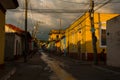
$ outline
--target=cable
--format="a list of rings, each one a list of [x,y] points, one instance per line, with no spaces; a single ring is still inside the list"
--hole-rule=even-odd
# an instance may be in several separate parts
[[[109,0],[107,1],[103,4],[99,6],[99,7],[95,9],[95,11],[99,9],[112,1],[113,0]]]
[[[31,19],[32,23],[31,21],[32,25],[34,25],[34,22],[32,18],[33,18],[33,14],[31,8],[32,10],[31,2],[29,3],[30,5],[30,14],[29,12]]]
[[[82,4],[89,4],[91,3],[80,2],[76,2],[64,0],[58,0],[60,1],[69,3]],[[105,4],[102,2],[98,2],[100,3],[96,2],[95,4]],[[112,3],[120,3],[119,1],[117,2],[109,2]]]
[[[109,0],[107,1],[103,4],[94,10],[95,11],[99,9],[107,4],[113,0]],[[78,26],[80,24],[90,16],[89,14],[87,17],[86,17],[80,22],[79,22]],[[82,16],[80,14],[80,16],[77,20]],[[73,28],[76,27],[75,25]],[[86,11],[86,13],[87,13],[87,12]],[[84,12],[84,14],[85,14],[85,13]],[[70,25],[71,25],[71,24],[70,23]]]
[[[19,27],[23,29],[23,27],[21,27],[21,24],[23,24],[23,20],[21,18],[22,17],[17,18],[16,22],[17,20],[17,25],[16,23],[17,27]],[[19,4],[20,6],[24,6],[23,5],[20,1]],[[23,12],[22,12],[20,16],[24,15],[23,14]]]
[[[28,9],[28,11],[32,10],[33,12],[42,13],[84,13],[86,11],[88,10],[82,9],[75,9],[77,10],[73,9],[75,10],[63,9],[35,9],[31,8],[33,9]],[[109,2],[110,3],[111,2],[112,4],[111,0],[110,1],[106,1],[105,3],[102,2],[101,4],[103,5],[101,5],[96,9],[98,9],[105,5]],[[20,8],[17,10],[10,10],[12,11],[16,11],[14,12],[19,11],[23,11],[24,8]],[[98,3],[94,4],[97,5],[97,4]],[[64,1],[66,0],[61,0]],[[118,2],[113,2],[116,3]],[[81,4],[83,4],[82,2]],[[88,4],[88,3],[87,2],[87,4]]]
[[[63,0],[58,0],[60,1],[69,3],[80,4],[90,4],[88,3],[87,3],[75,2]]]

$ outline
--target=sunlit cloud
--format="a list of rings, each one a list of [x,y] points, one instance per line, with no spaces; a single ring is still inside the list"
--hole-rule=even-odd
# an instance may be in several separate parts
[[[64,29],[70,26],[70,24],[71,24],[77,19],[84,14],[84,12],[78,13],[41,13],[40,14],[39,9],[64,9],[68,10],[66,9],[73,10],[89,10],[90,2],[90,0],[28,0],[28,10],[29,8],[28,15],[28,29],[30,32],[32,31],[34,26],[35,26],[37,22],[42,22],[38,25],[39,27],[37,37],[41,39],[45,39],[45,38],[47,39],[48,38],[48,34],[51,29],[60,29],[60,18],[61,20],[61,29]],[[7,11],[6,16],[7,14],[6,19],[6,23],[12,24],[17,26],[21,28],[22,29],[24,29],[24,11],[23,11],[25,4],[25,0],[17,0],[19,1],[19,5],[21,5],[16,9],[19,9],[17,13],[17,11]],[[94,12],[105,13],[120,13],[120,7],[119,9],[120,1],[118,0],[112,0],[111,3],[108,3],[99,8],[99,6],[100,6],[106,2],[110,0],[94,0],[95,4],[95,9],[97,8],[99,9]],[[31,11],[31,9],[36,9],[36,11]],[[43,31],[44,33],[44,34],[42,33]]]

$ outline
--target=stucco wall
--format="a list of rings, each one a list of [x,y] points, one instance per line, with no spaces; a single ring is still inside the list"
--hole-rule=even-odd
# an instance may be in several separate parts
[[[118,67],[120,67],[120,16],[116,17],[112,19],[107,22],[107,65]]]
[[[14,45],[15,40],[14,42],[15,35],[14,34],[6,33],[5,36],[6,34],[5,41],[5,60],[8,60],[14,58],[14,54],[13,56],[14,51],[14,47],[15,43]]]
[[[21,37],[19,36],[15,33],[6,33],[6,39],[5,52],[5,60],[9,60],[13,59],[19,55],[22,55],[22,48]]]
[[[21,44],[22,40],[21,42],[21,37],[17,35],[15,35],[15,41],[14,46],[15,44],[14,49],[14,55],[22,55],[22,42]]]
[[[91,26],[90,22],[89,13],[87,13],[85,14],[77,20],[66,29],[66,44],[68,45],[66,45],[68,48],[67,52],[72,53],[72,55],[77,55],[78,52],[80,56],[81,54],[79,53],[84,53],[81,55],[85,56],[84,59],[86,56],[86,59],[90,57],[91,61],[93,57],[93,50],[92,39]],[[106,49],[106,47],[102,47],[100,45],[100,37],[101,39],[100,34],[101,34],[100,31],[101,27],[104,26],[106,27],[106,21],[118,15],[119,14],[103,14],[95,13],[94,16],[94,20],[95,34],[97,38],[97,43],[96,43],[98,55],[102,50],[104,48]],[[101,23],[105,22],[105,24],[103,24]],[[87,56],[86,54],[87,52]],[[78,50],[79,49],[81,50]]]
[[[5,20],[5,15],[0,9],[0,65],[4,63],[4,48],[5,46],[4,47],[5,43],[5,34],[4,30]]]

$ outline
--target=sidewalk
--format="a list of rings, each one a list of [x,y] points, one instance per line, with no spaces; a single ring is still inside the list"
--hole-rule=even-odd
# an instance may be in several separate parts
[[[25,58],[21,57],[17,60],[11,61],[5,61],[4,65],[0,67],[0,80],[8,80],[13,74],[14,76],[14,72],[15,74],[17,67],[16,69],[16,65],[22,62],[23,63],[24,63],[24,59]],[[29,57],[28,56],[28,58],[29,58]]]
[[[98,65],[94,65],[94,62],[93,61],[81,61],[81,60],[71,59],[70,57],[68,57],[67,56],[65,57],[65,56],[56,56],[56,55],[50,55],[52,57],[52,56],[55,56],[56,58],[59,57],[59,59],[63,59],[67,61],[71,61],[74,62],[74,63],[79,65],[79,64],[84,64],[84,65],[86,64],[86,65],[91,65],[92,67],[99,69],[99,70],[103,70],[107,72],[115,73],[115,74],[120,74],[120,67],[112,67],[112,66],[108,66],[102,62],[98,62]],[[62,57],[60,58],[60,57]],[[67,63],[68,63],[68,62]],[[69,63],[70,63],[70,62]]]
[[[65,65],[66,63],[65,67],[62,68],[64,69],[68,72],[72,74],[73,76],[79,80],[120,80],[120,68],[113,67],[105,65],[102,63],[97,64],[99,65],[94,65],[92,61],[83,61],[72,59],[68,57],[61,56],[57,56],[51,55],[51,57],[53,57],[57,60],[64,63]]]
[[[24,63],[24,58],[20,58],[20,59],[15,61],[14,63],[16,68],[16,71],[14,75],[10,77],[11,78],[7,80],[50,80],[48,79],[51,74],[52,73],[48,71],[50,70],[46,69],[47,65],[48,64],[46,64],[40,59],[40,55],[38,54],[36,54],[34,55],[31,57],[28,58],[30,59],[26,60],[28,61]]]
[[[1,67],[0,68],[0,80],[6,80],[10,78],[10,76],[11,76],[15,73],[16,69],[15,65],[13,63],[9,62],[6,63],[5,61],[5,64]]]
[[[110,72],[116,74],[120,74],[120,67],[115,67],[109,66],[102,64],[97,64],[99,65],[94,65],[92,66],[98,69],[103,70],[107,72]]]
[[[117,75],[120,75],[120,68],[113,67],[104,65],[99,63],[99,65],[94,65],[93,62],[89,61],[83,61],[72,59],[68,57],[52,55],[49,55],[49,56],[54,58],[54,60],[61,62],[62,62],[66,65],[65,66],[61,66],[62,68],[66,70],[70,73],[72,73],[75,77],[79,79],[92,80],[92,79],[95,80],[101,80],[96,78],[99,78],[97,77],[103,76],[103,78],[107,80],[107,79],[110,80],[116,80],[115,78],[117,73]],[[40,74],[39,77],[39,79],[43,79],[44,78],[44,80],[48,80],[47,78],[49,77],[44,77],[50,75],[52,73],[43,69],[47,66],[42,60],[41,62],[40,57],[37,53],[37,55],[35,55],[26,62],[28,63],[24,63],[24,59],[23,58],[19,58],[21,59],[14,61],[16,62],[6,62],[4,67],[2,68],[0,68],[0,80],[5,80],[9,79],[11,75],[12,75],[16,72],[17,75],[17,69],[20,74],[20,76],[21,76],[19,80],[24,79],[24,80],[30,78],[28,77],[32,74],[31,78],[28,80],[34,80],[37,75]],[[23,73],[28,76],[26,77],[21,73]],[[118,77],[117,79],[119,80],[120,78],[117,76]],[[110,79],[110,78],[114,78],[114,79]],[[115,75],[113,75],[114,73]],[[15,76],[14,79],[15,80]],[[31,70],[32,69],[34,70]]]

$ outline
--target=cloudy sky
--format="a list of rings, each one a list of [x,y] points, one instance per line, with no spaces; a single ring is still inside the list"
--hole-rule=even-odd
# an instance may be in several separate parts
[[[90,0],[28,0],[28,31],[32,32],[34,30],[34,26],[38,26],[37,33],[37,38],[45,40],[48,39],[48,34],[51,29],[63,29],[67,28],[71,24],[77,19],[81,16],[87,11],[89,10],[89,6]],[[19,27],[24,30],[24,16],[25,0],[18,0],[19,4],[19,7],[17,9],[13,10],[8,10],[6,16],[6,23],[11,24],[12,24]],[[95,4],[95,11],[101,13],[120,13],[120,0],[94,0]],[[61,22],[61,28],[60,25],[60,20]]]

